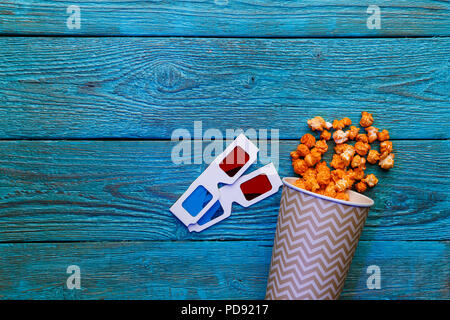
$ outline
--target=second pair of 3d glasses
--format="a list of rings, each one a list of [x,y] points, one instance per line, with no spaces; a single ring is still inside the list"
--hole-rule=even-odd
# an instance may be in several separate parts
[[[199,232],[223,220],[231,215],[232,205],[234,201],[244,207],[250,206],[276,193],[282,183],[273,163],[269,164],[246,175],[243,175],[247,170],[257,159],[258,149],[244,134],[240,134],[203,172],[189,187],[187,191],[171,206],[170,211],[192,231]],[[219,189],[219,184],[223,185]]]

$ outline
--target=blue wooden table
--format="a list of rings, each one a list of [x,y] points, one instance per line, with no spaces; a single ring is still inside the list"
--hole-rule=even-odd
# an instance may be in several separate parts
[[[193,133],[194,121],[202,121],[203,131],[213,127],[225,133],[226,129],[277,129],[279,133],[279,176],[293,176],[289,155],[307,129],[306,119],[319,114],[329,119],[348,117],[358,122],[361,110],[373,112],[378,125],[389,130],[396,150],[396,166],[389,172],[371,169],[380,179],[380,185],[367,193],[375,200],[364,230],[341,299],[450,299],[449,191],[450,55],[450,5],[448,1],[414,0],[387,1],[309,0],[284,2],[219,0],[195,1],[0,1],[0,299],[264,299],[264,295],[281,193],[247,209],[235,205],[232,217],[201,234],[191,233],[167,210],[207,165],[172,163],[172,131],[183,127]],[[81,267],[81,289],[68,290],[66,283],[70,264]],[[370,264],[381,268],[381,289],[369,290],[366,284]],[[374,6],[380,8],[380,28],[373,28]]]

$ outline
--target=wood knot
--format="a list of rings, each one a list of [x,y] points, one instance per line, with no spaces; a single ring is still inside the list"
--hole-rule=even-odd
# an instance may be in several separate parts
[[[313,48],[312,55],[315,60],[320,60],[318,61],[324,60],[325,52],[324,52],[319,48],[315,48],[314,50]]]
[[[243,81],[243,84],[244,88],[249,89],[253,88],[256,84],[256,80],[254,76],[248,76],[248,78],[247,79]]]
[[[176,92],[193,86],[194,82],[193,80],[187,79],[186,75],[176,66],[170,63],[166,63],[157,66],[155,72],[155,81],[157,85],[157,90],[164,92]]]

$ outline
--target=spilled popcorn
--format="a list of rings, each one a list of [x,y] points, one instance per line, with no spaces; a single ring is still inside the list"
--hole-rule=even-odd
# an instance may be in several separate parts
[[[294,186],[323,195],[343,200],[349,200],[349,195],[345,192],[353,188],[360,193],[365,192],[369,186],[371,188],[378,184],[378,178],[373,174],[365,175],[366,163],[374,164],[378,163],[381,168],[387,170],[393,167],[395,156],[393,152],[393,147],[388,130],[380,130],[373,126],[374,120],[373,115],[367,112],[362,112],[359,124],[365,129],[360,133],[361,129],[352,125],[350,118],[336,119],[331,123],[319,116],[309,119],[307,123],[311,130],[321,132],[318,141],[310,132],[303,136],[296,150],[291,152],[293,170],[302,177],[294,182]],[[336,145],[334,149],[334,153],[329,168],[326,161],[321,161],[323,156],[328,150],[328,142],[332,137]],[[380,140],[380,151],[374,150],[370,144]],[[346,144],[350,141],[355,141],[354,145]],[[331,135],[331,129],[335,130]]]

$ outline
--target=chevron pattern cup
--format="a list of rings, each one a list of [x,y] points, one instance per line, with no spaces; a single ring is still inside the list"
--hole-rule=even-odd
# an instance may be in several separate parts
[[[266,300],[289,300],[310,299],[317,300],[338,299],[340,295],[369,210],[373,204],[373,200],[354,191],[349,191],[350,201],[342,201],[310,192],[291,185],[297,178],[284,178],[282,194],[266,294]]]

